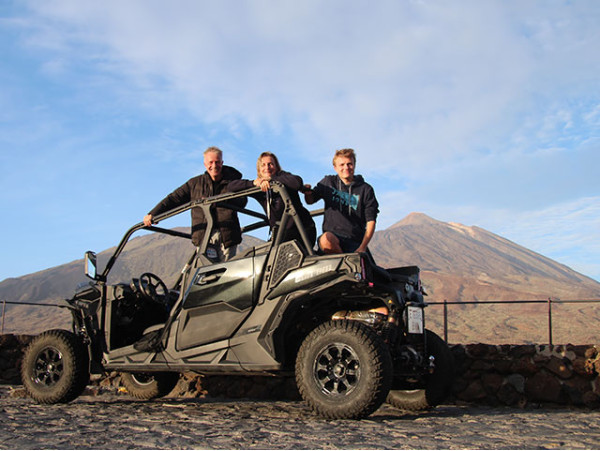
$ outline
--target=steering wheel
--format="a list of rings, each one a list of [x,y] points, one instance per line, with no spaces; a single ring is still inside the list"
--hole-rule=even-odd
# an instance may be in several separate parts
[[[161,302],[159,298],[161,297],[165,299],[169,292],[166,285],[159,277],[152,273],[148,272],[142,274],[139,278],[139,286],[141,293],[150,298],[156,302]]]

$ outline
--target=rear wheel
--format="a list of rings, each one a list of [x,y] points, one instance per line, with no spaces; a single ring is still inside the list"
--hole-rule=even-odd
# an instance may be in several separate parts
[[[374,331],[360,323],[349,321],[330,321],[318,327],[307,336],[299,351],[296,363],[296,379],[299,390],[303,398],[315,412],[326,418],[362,418],[377,410],[385,400],[391,385],[392,375],[391,359],[386,345]]]
[[[173,390],[179,379],[179,373],[162,372],[164,373],[121,373],[121,379],[128,393],[135,398],[147,400],[165,396]]]
[[[64,330],[51,330],[43,333],[34,338],[25,351],[21,367],[21,376],[24,387],[29,396],[38,402],[46,404],[59,403],[66,403],[78,397],[83,391],[89,381],[89,359],[86,348],[80,339],[71,332]]]
[[[426,330],[426,357],[433,356],[435,365],[433,373],[426,375],[420,386],[403,389],[398,389],[392,388],[388,395],[387,402],[399,409],[416,411],[423,410],[434,407],[444,401],[450,392],[454,378],[455,371],[454,360],[452,353],[446,343],[437,335],[431,331]]]

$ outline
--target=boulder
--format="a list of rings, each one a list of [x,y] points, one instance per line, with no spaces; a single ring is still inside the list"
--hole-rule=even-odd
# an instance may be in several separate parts
[[[525,385],[525,394],[529,400],[541,402],[550,402],[557,403],[561,401],[563,397],[562,388],[561,384],[556,377],[553,376],[544,371],[540,371],[527,379]]]
[[[548,370],[562,379],[567,379],[572,376],[573,372],[569,367],[570,361],[566,358],[560,358],[552,356],[549,361],[544,364],[544,367]]]

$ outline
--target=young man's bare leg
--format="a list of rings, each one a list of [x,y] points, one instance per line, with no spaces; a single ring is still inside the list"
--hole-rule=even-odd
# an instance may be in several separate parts
[[[338,239],[333,233],[329,232],[325,232],[319,239],[319,245],[322,251],[326,254],[332,254],[343,253]]]

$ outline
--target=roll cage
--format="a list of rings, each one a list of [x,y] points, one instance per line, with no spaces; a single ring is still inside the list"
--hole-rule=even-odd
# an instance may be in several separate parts
[[[269,225],[269,219],[266,214],[235,205],[232,201],[242,198],[246,198],[261,191],[259,187],[255,187],[243,191],[226,193],[187,203],[161,214],[157,215],[154,219],[155,224],[194,208],[202,208],[207,224],[202,243],[198,246],[188,262],[190,266],[197,258],[199,266],[214,263],[207,254],[211,233],[215,224],[210,209],[216,206],[227,208],[258,219],[258,221],[242,227],[242,233],[253,231]],[[284,185],[272,180],[270,184],[272,192],[279,194],[284,202],[285,207],[282,217],[271,232],[271,246],[278,246],[281,242],[284,234],[279,232],[285,230],[289,221],[294,222],[301,236],[305,250],[308,255],[314,255],[315,251],[309,241],[304,227]],[[133,234],[140,230],[147,230],[173,236],[191,239],[191,233],[159,227],[155,225],[146,226],[141,222],[131,227],[125,234],[101,273],[93,276],[88,273],[88,264],[95,261],[95,256],[90,252],[86,253],[86,275],[104,284],[115,263]],[[312,216],[323,214],[323,209],[311,211]],[[183,270],[174,286],[178,286],[183,276]]]

